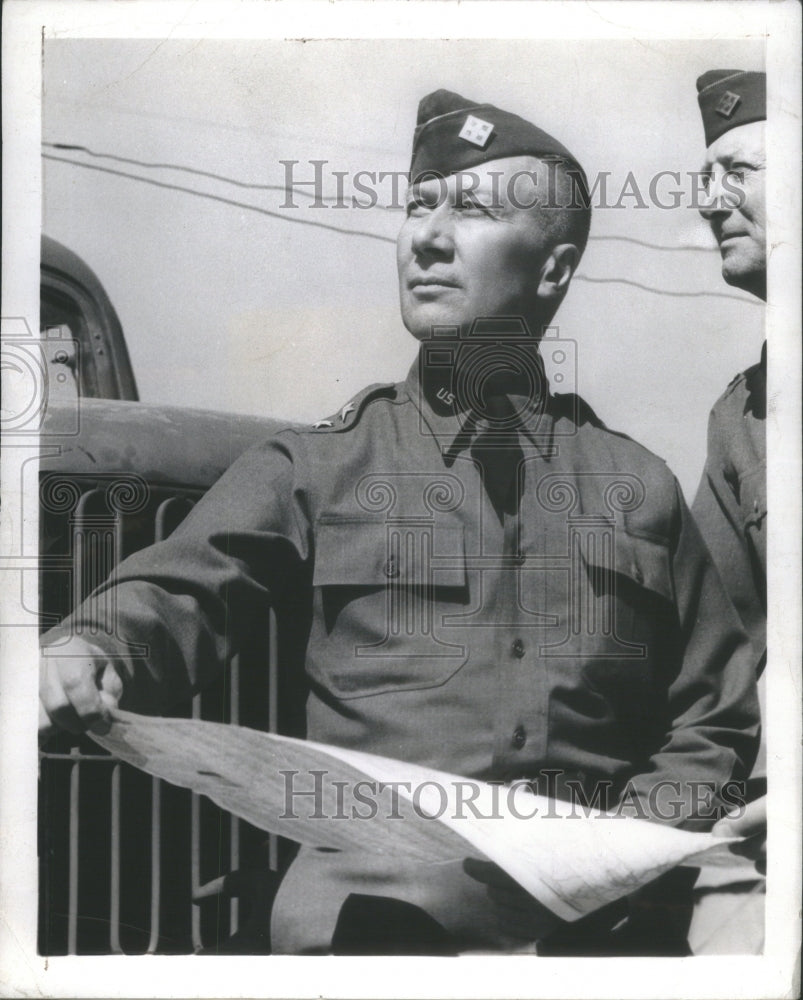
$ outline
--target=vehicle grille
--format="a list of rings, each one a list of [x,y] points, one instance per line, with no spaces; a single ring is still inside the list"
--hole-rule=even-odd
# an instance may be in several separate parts
[[[288,846],[217,808],[205,799],[152,778],[109,756],[89,739],[61,735],[51,740],[40,756],[40,887],[39,950],[41,954],[174,953],[224,950],[233,937],[246,952],[267,950],[267,917],[276,873],[290,857]],[[167,537],[184,518],[204,490],[151,484],[135,473],[84,475],[44,472],[40,482],[40,611],[43,630],[57,623],[129,553]],[[213,685],[170,714],[237,723],[272,731],[277,730],[277,629],[272,611],[268,621],[255,625],[254,635]],[[111,628],[114,611],[112,604],[97,607],[100,620]]]

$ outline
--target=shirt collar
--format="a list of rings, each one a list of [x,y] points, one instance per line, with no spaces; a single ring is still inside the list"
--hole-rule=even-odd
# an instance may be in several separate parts
[[[420,427],[436,440],[444,457],[453,461],[455,456],[468,447],[477,433],[484,429],[486,422],[475,417],[468,409],[461,409],[453,391],[453,370],[446,366],[434,368],[424,362],[424,351],[422,346],[402,387],[418,411]],[[542,458],[547,460],[555,455],[557,450],[554,444],[554,417],[551,394],[544,379],[546,391],[543,401],[528,400],[526,396],[510,394],[509,398],[515,410],[523,414],[523,418],[514,431],[499,436],[500,445],[513,443],[534,448]]]

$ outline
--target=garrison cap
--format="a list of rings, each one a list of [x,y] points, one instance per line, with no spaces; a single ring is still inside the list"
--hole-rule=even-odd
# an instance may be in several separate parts
[[[710,70],[697,79],[698,100],[704,125],[706,146],[710,145],[727,131],[738,126],[766,119],[766,74],[762,72],[749,72],[738,70]]]
[[[585,182],[585,176],[576,158],[552,136],[519,116],[487,104],[479,104],[447,90],[440,89],[424,97],[419,104],[409,178],[413,182],[424,173],[445,176],[497,159],[525,155],[548,159],[563,159],[576,167]]]

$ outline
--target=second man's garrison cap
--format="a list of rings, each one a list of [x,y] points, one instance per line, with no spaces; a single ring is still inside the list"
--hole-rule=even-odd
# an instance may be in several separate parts
[[[551,135],[517,115],[488,104],[479,104],[442,88],[424,97],[419,104],[410,171],[410,180],[414,183],[423,173],[445,176],[497,159],[530,154],[539,158],[564,160],[575,167],[585,181],[583,171],[575,157]]]
[[[697,79],[698,100],[704,126],[706,146],[710,145],[727,131],[738,126],[766,119],[766,74],[762,72],[747,72],[737,69],[709,70]]]

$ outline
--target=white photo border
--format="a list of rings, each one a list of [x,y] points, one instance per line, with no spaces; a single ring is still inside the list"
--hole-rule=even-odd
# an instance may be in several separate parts
[[[770,805],[766,951],[762,957],[663,959],[535,959],[525,956],[466,957],[459,959],[236,957],[162,957],[45,958],[37,955],[35,670],[22,667],[36,662],[36,629],[3,629],[0,715],[2,812],[0,984],[4,996],[91,997],[544,997],[769,998],[795,995],[800,944],[801,846],[801,709],[800,280],[800,6],[793,2],[510,2],[273,2],[231,3],[137,0],[130,2],[31,2],[8,0],[3,9],[3,325],[21,318],[38,331],[38,270],[41,205],[41,52],[44,38],[194,38],[198,37],[343,38],[494,38],[711,39],[765,36],[768,80],[769,289],[766,323],[769,343],[768,492],[772,516],[769,525],[769,587],[768,754]],[[30,507],[19,497],[5,497],[4,539],[25,528],[37,537]],[[21,465],[31,454],[15,442],[2,448],[3,483],[20,482]],[[3,587],[4,613],[18,614],[20,595]]]

